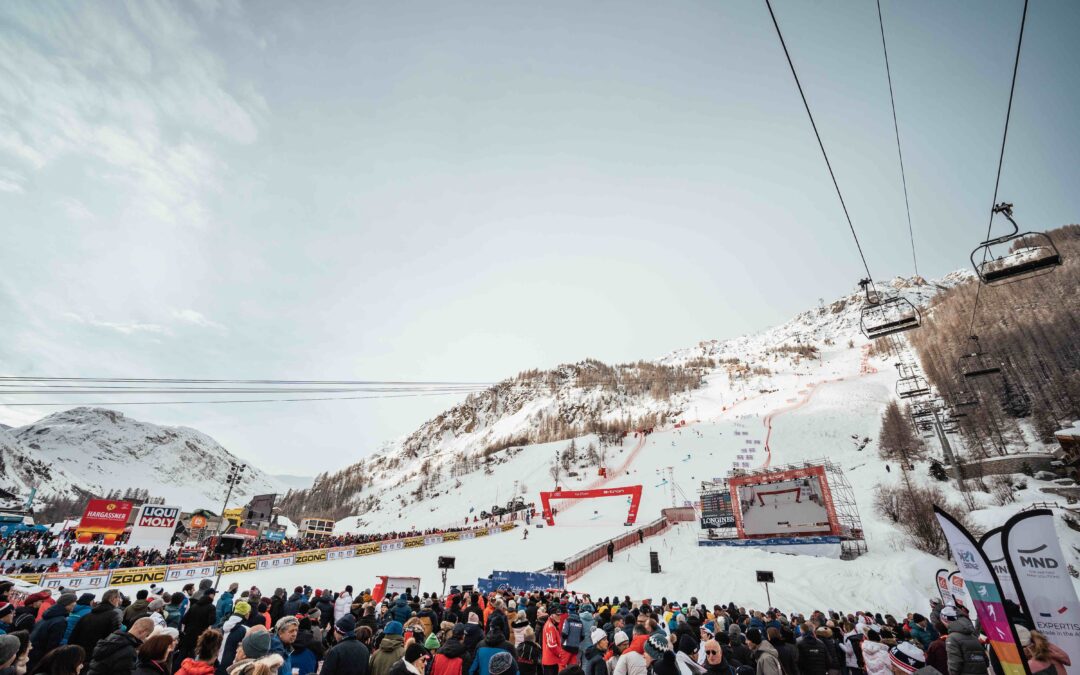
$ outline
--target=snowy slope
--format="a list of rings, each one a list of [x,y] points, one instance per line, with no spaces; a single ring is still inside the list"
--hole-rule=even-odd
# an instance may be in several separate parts
[[[229,462],[238,460],[209,436],[190,428],[161,426],[132,419],[118,412],[100,408],[80,407],[49,415],[32,424],[0,432],[0,457],[9,465],[27,467],[9,477],[6,470],[3,478],[23,495],[34,484],[45,498],[55,494],[71,495],[75,491],[101,496],[113,489],[145,488],[152,497],[163,497],[167,503],[190,508],[220,508]],[[283,492],[282,486],[255,467],[249,466],[242,484],[234,490],[234,498],[269,492]]]

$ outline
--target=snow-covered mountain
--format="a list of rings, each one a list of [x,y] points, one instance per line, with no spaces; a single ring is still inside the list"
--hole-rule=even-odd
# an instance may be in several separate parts
[[[48,499],[55,496],[103,495],[114,489],[143,488],[152,496],[189,508],[219,509],[225,490],[224,485],[230,462],[239,460],[209,436],[191,428],[162,426],[132,419],[116,411],[92,407],[79,407],[49,415],[32,424],[0,431],[0,488],[22,495],[37,486],[39,498]],[[244,481],[233,490],[235,498],[270,492],[283,492],[285,487],[250,464]]]

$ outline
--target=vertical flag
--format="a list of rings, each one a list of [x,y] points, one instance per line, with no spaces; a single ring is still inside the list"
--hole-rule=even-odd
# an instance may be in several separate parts
[[[952,599],[952,604],[958,607],[962,607],[966,610],[970,610],[970,603],[967,590],[963,576],[958,571],[951,573],[948,577],[949,588]]]
[[[934,512],[952,551],[954,560],[960,569],[982,630],[987,636],[999,660],[1005,675],[1030,675],[1025,661],[1022,657],[1018,638],[1012,625],[1008,619],[1001,601],[1000,590],[991,565],[973,538],[954,518],[935,506]]]
[[[999,527],[989,531],[980,539],[979,546],[989,561],[994,571],[1004,598],[1009,600],[1021,606],[1020,600],[1010,574],[1009,565],[1004,552],[1002,535],[1004,528]]]
[[[1017,514],[1008,520],[1003,528],[1002,545],[1009,563],[1010,572],[1022,605],[1035,624],[1037,630],[1066,652],[1075,666],[1080,663],[1080,606],[1054,526],[1052,510],[1038,509]]]
[[[952,604],[952,597],[949,584],[949,574],[948,570],[943,568],[938,570],[935,577],[936,586],[943,605],[948,605]]]

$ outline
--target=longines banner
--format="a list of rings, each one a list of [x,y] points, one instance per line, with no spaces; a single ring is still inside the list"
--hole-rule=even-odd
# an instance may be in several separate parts
[[[979,543],[980,547],[992,566],[1004,597],[1015,603],[1019,606],[1021,603],[1011,576],[1008,562],[1003,549],[1003,528],[995,528],[984,534]]]
[[[212,561],[193,563],[174,565],[170,565],[167,569],[165,581],[179,581],[196,580],[216,576],[219,563]]]
[[[319,562],[323,562],[327,560],[327,549],[320,549],[316,550],[296,552],[295,556],[295,564],[298,565]]]
[[[148,585],[151,583],[160,583],[166,580],[167,566],[155,566],[150,567],[119,569],[113,571],[109,581],[109,586],[140,585]]]
[[[935,506],[934,512],[952,551],[953,557],[962,575],[979,620],[981,629],[987,636],[999,660],[1005,675],[1030,675],[1025,659],[1021,658],[1021,651],[1015,629],[1008,619],[1003,605],[1000,591],[991,565],[973,538],[954,518]]]
[[[106,588],[109,584],[110,570],[98,570],[100,571],[68,572],[46,574],[41,585],[46,588],[57,589],[61,587],[73,591],[81,591]]]
[[[243,558],[237,558],[219,562],[221,575],[241,572],[254,571],[258,569],[258,559],[254,557],[247,557]]]
[[[1080,663],[1080,606],[1055,529],[1053,512],[1044,508],[1017,514],[1008,520],[1003,528],[1003,546],[1016,589],[1028,616],[1033,619],[1037,630],[1068,653],[1074,667]]]

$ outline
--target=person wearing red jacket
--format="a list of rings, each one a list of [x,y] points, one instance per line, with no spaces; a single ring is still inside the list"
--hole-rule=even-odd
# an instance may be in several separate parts
[[[562,639],[561,632],[564,616],[559,610],[558,605],[553,605],[552,612],[544,626],[542,635],[543,639],[542,646],[542,665],[544,675],[556,675],[562,669],[573,662],[574,655],[562,648]]]

